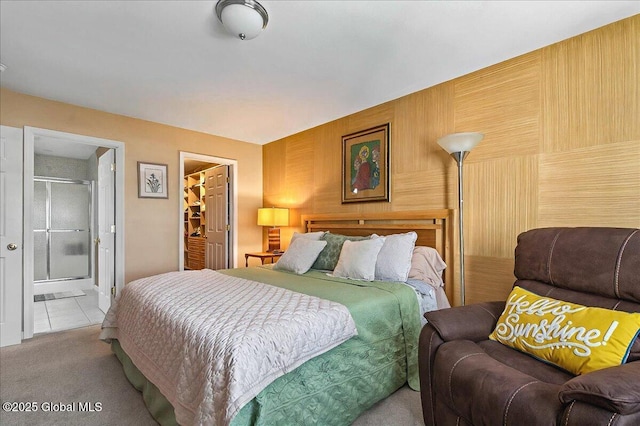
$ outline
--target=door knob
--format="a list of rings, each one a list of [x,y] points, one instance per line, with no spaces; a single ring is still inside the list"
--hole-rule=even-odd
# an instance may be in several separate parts
[[[13,251],[17,249],[18,247],[15,243],[11,243],[7,245],[7,249],[11,251]]]

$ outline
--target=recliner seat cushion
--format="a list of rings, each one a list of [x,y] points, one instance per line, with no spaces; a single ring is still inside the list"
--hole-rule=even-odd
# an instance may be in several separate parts
[[[525,361],[513,362],[521,368],[533,368],[537,371],[531,375],[505,364],[494,358],[479,344],[465,339],[442,343],[436,355],[434,365],[433,391],[438,395],[438,399],[452,410],[458,413],[467,421],[475,425],[522,425],[526,419],[527,424],[546,425],[556,424],[563,410],[563,406],[558,398],[559,383],[572,377],[549,365],[533,360],[538,365],[530,364]],[[531,357],[508,348],[512,352],[511,357]],[[548,383],[537,377],[550,376],[553,383]],[[550,369],[544,373],[536,370]]]
[[[547,383],[562,385],[576,376],[559,368],[555,368],[548,364],[543,363],[539,360],[532,356],[527,355],[492,340],[477,342],[478,346],[488,355],[497,361],[531,377]]]

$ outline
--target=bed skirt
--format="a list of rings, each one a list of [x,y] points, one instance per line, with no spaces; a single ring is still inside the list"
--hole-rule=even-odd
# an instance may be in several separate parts
[[[372,406],[378,401],[390,395],[406,383],[405,379],[401,379],[404,365],[398,365],[395,371],[395,380],[389,381],[388,376],[381,371],[376,372],[363,382],[360,377],[360,385],[352,384],[362,390],[378,387],[373,395],[361,394],[361,400],[356,400],[360,398],[349,399],[349,403],[336,406],[336,410],[332,414],[337,415],[337,418],[325,419],[314,418],[301,420],[284,417],[279,413],[280,417],[276,416],[268,421],[269,414],[263,412],[260,405],[255,398],[250,401],[243,407],[232,421],[232,426],[244,426],[260,424],[276,424],[280,426],[307,424],[341,424],[346,425],[350,424],[364,411]],[[178,425],[175,418],[173,407],[156,386],[141,373],[121,347],[118,341],[114,339],[111,343],[111,348],[123,366],[123,370],[128,380],[136,389],[142,393],[143,400],[152,417],[162,426],[173,426]],[[343,405],[354,405],[350,408],[356,411],[350,415],[341,415],[338,408],[347,408]]]

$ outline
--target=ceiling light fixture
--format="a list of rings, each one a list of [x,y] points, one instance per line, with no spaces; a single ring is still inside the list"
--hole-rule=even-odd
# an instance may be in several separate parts
[[[219,0],[215,7],[217,16],[227,31],[243,40],[249,40],[257,37],[264,28],[266,28],[268,21],[268,14],[265,8],[259,2],[252,0]]]

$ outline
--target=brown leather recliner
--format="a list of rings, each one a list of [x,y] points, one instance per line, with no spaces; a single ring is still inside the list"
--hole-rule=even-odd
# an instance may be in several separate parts
[[[635,339],[626,364],[576,376],[488,338],[505,306],[505,302],[488,302],[425,313],[428,323],[420,333],[419,360],[423,414],[425,425],[640,425],[640,338]],[[640,312],[640,229],[604,228],[543,228],[520,233],[515,253],[515,284],[537,294],[580,304],[630,312]]]

